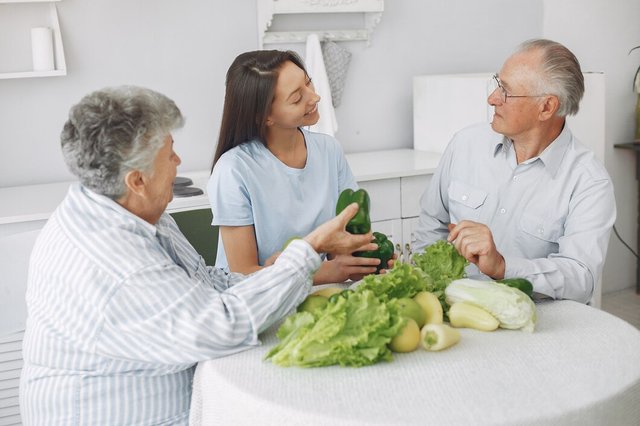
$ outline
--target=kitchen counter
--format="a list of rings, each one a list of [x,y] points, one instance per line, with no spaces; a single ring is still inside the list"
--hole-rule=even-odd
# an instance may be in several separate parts
[[[407,149],[398,149],[349,154],[345,155],[358,182],[391,178],[412,176],[435,172],[441,154]],[[46,184],[0,188],[0,225],[4,224],[21,223],[46,220],[65,196],[71,181]],[[206,194],[200,196],[180,198],[175,197],[166,209],[170,212],[174,212],[204,207],[208,207],[209,203]],[[190,172],[178,172],[179,176],[189,177],[194,181],[194,185],[204,190],[210,173],[208,170]]]

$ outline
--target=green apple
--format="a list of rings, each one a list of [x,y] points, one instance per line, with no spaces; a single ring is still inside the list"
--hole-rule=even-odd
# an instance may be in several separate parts
[[[281,249],[281,251],[284,251],[289,244],[294,240],[297,239],[302,239],[298,236],[293,236],[286,240]]]
[[[342,292],[343,289],[340,287],[326,287],[313,293],[313,295],[322,296],[328,299],[331,295]]]
[[[297,312],[308,312],[315,315],[321,310],[328,304],[328,299],[325,297],[311,294],[297,307]]]
[[[405,325],[399,333],[399,334],[392,338],[389,344],[389,347],[392,351],[401,353],[412,352],[419,346],[421,334],[420,333],[420,329],[415,321],[407,317]]]
[[[399,298],[397,300],[400,311],[400,315],[406,318],[410,318],[414,320],[420,329],[424,325],[425,321],[425,316],[423,311],[420,305],[414,300],[410,298]]]

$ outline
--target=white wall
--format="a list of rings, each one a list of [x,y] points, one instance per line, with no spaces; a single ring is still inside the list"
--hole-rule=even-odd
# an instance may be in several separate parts
[[[614,183],[617,206],[616,228],[631,247],[637,247],[638,183],[635,178],[635,157],[631,151],[612,148],[615,143],[632,142],[634,133],[634,115],[636,96],[632,90],[632,80],[640,61],[640,52],[628,53],[631,48],[640,44],[640,26],[637,21],[640,16],[640,2],[636,0],[620,0],[614,3],[597,0],[544,0],[543,36],[563,43],[570,47],[579,59],[584,70],[604,71],[606,78],[606,136],[605,165]],[[603,277],[604,293],[634,286],[636,278],[635,258],[612,233]]]
[[[57,3],[69,75],[60,77],[0,80],[0,187],[36,183],[70,180],[73,176],[68,173],[59,152],[59,135],[70,107],[90,91],[111,85],[132,84],[147,86],[164,93],[176,101],[187,119],[187,125],[176,136],[177,149],[183,160],[182,170],[204,169],[212,158],[222,107],[226,69],[238,53],[257,48],[255,5],[253,0],[228,1],[168,0],[64,0]],[[0,5],[0,39],[7,37],[21,38],[19,34],[4,34],[3,21],[11,20],[10,10],[23,5]],[[9,60],[0,55],[0,68]]]
[[[257,48],[256,9],[254,0],[220,1],[185,0],[178,1],[140,0],[64,0],[58,4],[68,70],[67,77],[9,80],[0,80],[0,187],[71,179],[59,153],[58,136],[70,106],[90,91],[109,85],[129,83],[147,86],[165,93],[174,99],[187,117],[187,125],[176,136],[177,149],[183,160],[181,171],[205,169],[210,166],[221,115],[226,70],[237,53]],[[542,0],[487,0],[480,2],[465,0],[387,0],[382,20],[374,32],[370,48],[362,41],[344,45],[353,53],[342,104],[337,112],[340,128],[337,135],[348,152],[412,146],[412,76],[416,74],[496,70],[517,41],[541,34]],[[2,19],[11,19],[0,4],[0,39],[5,39]],[[291,46],[303,52],[304,45]],[[528,17],[523,23],[520,16]]]
[[[635,160],[630,153],[611,149],[613,143],[629,140],[633,133],[631,78],[640,58],[626,55],[630,47],[640,44],[640,26],[635,22],[640,13],[638,0],[618,0],[614,6],[600,0],[387,0],[381,23],[376,27],[369,48],[362,41],[343,44],[353,55],[341,106],[336,110],[340,128],[337,135],[347,152],[411,147],[413,134],[412,109],[412,77],[418,74],[484,72],[496,71],[518,42],[543,35],[566,43],[581,59],[583,68],[607,72],[607,166],[615,182],[619,213],[618,228],[635,248],[637,186],[634,177]],[[69,108],[88,92],[108,85],[135,84],[147,86],[173,97],[187,118],[186,127],[176,134],[177,149],[183,160],[180,172],[209,168],[220,121],[226,69],[237,54],[257,48],[255,0],[217,1],[189,0],[174,1],[162,0],[64,0],[58,3],[68,70],[66,77],[0,80],[0,187],[71,180],[60,155],[58,136]],[[605,291],[635,285],[635,261],[613,237],[605,271]],[[0,5],[0,70],[12,55],[3,55],[3,46],[15,44],[25,37],[3,31],[17,26],[8,6]],[[302,53],[305,46],[289,46]]]

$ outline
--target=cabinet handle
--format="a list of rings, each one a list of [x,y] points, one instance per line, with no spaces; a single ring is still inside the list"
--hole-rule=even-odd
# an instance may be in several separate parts
[[[407,257],[407,262],[410,262],[411,260],[412,255],[412,251],[411,247],[409,243],[406,243],[405,246],[405,253]]]
[[[395,248],[395,250],[398,256],[397,260],[400,262],[403,262],[404,255],[403,252],[401,245],[398,243],[396,243]]]

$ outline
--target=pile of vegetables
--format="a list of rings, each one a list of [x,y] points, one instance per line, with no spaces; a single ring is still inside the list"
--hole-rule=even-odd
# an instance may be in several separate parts
[[[395,262],[394,267],[383,274],[372,274],[365,277],[354,290],[328,286],[308,296],[293,314],[287,317],[276,333],[279,341],[264,357],[279,366],[315,367],[333,365],[359,367],[392,360],[392,352],[412,352],[420,346],[429,351],[442,350],[454,345],[460,340],[460,327],[491,331],[501,328],[533,331],[536,319],[535,306],[531,299],[532,285],[527,280],[519,278],[497,282],[466,279],[464,270],[468,263],[449,242],[438,241],[412,257],[412,263]],[[370,230],[368,194],[363,190],[356,191],[346,190],[338,200],[337,213],[353,201],[358,202],[363,212],[358,212],[346,228],[353,233],[365,233]],[[394,250],[391,243],[391,253],[381,265],[386,265]],[[365,254],[370,257],[378,257],[373,251]],[[377,237],[376,242],[385,242]]]

